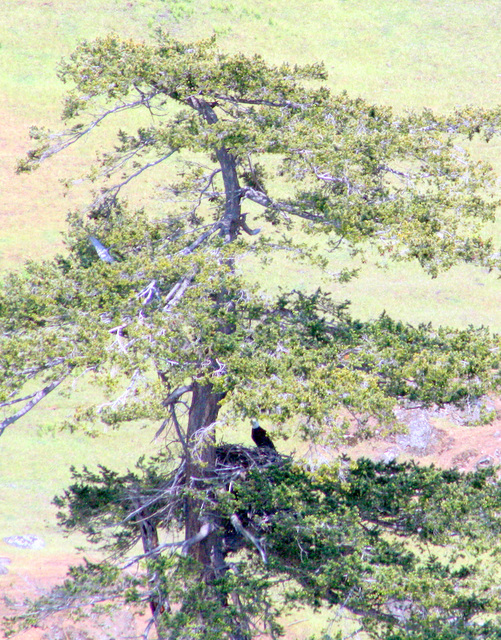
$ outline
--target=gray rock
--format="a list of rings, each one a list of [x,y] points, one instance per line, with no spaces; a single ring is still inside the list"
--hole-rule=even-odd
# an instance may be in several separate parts
[[[492,456],[488,455],[485,455],[477,461],[475,466],[477,470],[478,469],[485,468],[493,465],[494,463]]]
[[[10,564],[11,561],[10,558],[4,557],[0,557],[0,575],[3,575],[8,573],[8,568],[6,565]]]
[[[424,410],[415,408],[409,409],[398,409],[395,411],[397,418],[407,426],[407,433],[399,434],[396,439],[397,443],[402,449],[406,449],[413,453],[424,455],[432,445],[435,438],[435,431],[429,419],[428,413]]]
[[[398,450],[394,449],[388,449],[382,453],[379,457],[378,460],[387,464],[394,461],[398,458]]]
[[[40,549],[44,547],[45,543],[43,539],[37,536],[33,535],[16,535],[14,536],[10,536],[3,538],[3,541],[8,544],[19,548],[32,549]]]

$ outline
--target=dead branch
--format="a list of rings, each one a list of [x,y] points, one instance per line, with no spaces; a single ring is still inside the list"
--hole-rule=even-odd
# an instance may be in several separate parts
[[[0,423],[0,435],[2,435],[5,429],[29,412],[33,407],[62,383],[70,373],[72,369],[70,369],[58,380],[51,383],[36,393],[31,396],[29,401],[16,413]]]
[[[168,311],[177,304],[184,294],[191,282],[193,281],[194,275],[193,275],[183,277],[180,281],[175,284],[169,292],[164,300],[165,304],[163,308],[163,313]]]
[[[93,236],[89,236],[90,241],[97,253],[100,259],[105,262],[110,264],[116,261],[110,254],[108,249],[103,245]]]
[[[139,107],[144,103],[141,99],[136,101],[116,106],[104,112],[94,120],[85,128],[77,130],[68,130],[50,137],[59,140],[59,144],[56,143],[50,146],[38,159],[37,164],[40,164],[48,158],[58,153],[72,145],[89,133],[101,123],[108,116],[122,111]],[[64,138],[67,140],[63,142]]]
[[[184,556],[188,555],[189,549],[195,544],[206,538],[215,528],[213,524],[206,521],[201,527],[198,533],[190,538],[184,541],[182,547],[181,552]]]
[[[221,225],[219,222],[211,226],[209,230],[200,235],[194,242],[180,251],[179,250],[179,255],[189,255],[195,251],[201,244],[220,229]]]
[[[251,230],[247,224],[246,219],[247,213],[243,214],[242,214],[239,222],[240,226],[244,232],[251,236],[256,235],[262,230],[259,228],[252,230]]]
[[[230,520],[235,530],[252,543],[257,549],[260,554],[263,564],[267,564],[267,559],[266,554],[264,550],[255,536],[246,529],[243,526],[240,520],[236,514],[232,514]]]
[[[110,198],[115,200],[122,188],[126,186],[130,182],[148,169],[157,165],[169,158],[169,157],[179,150],[177,149],[172,149],[166,154],[157,159],[146,164],[141,167],[135,172],[131,174],[121,182],[116,184],[109,188],[103,190],[101,194],[95,198],[93,202],[85,209],[88,211],[97,208]]]

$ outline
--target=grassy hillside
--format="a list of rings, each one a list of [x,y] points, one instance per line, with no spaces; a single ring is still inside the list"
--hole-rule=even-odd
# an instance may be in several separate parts
[[[498,36],[501,18],[496,1],[426,2],[384,0],[349,2],[342,0],[293,1],[205,0],[112,0],[107,3],[91,0],[83,5],[73,0],[57,0],[44,2],[8,0],[3,5],[0,29],[0,82],[4,90],[0,99],[0,130],[2,154],[0,169],[0,269],[20,266],[26,257],[38,258],[50,255],[61,247],[60,234],[67,210],[80,204],[85,190],[75,190],[65,197],[59,180],[69,174],[76,176],[95,151],[80,148],[56,159],[33,175],[16,177],[13,172],[15,161],[29,146],[27,133],[31,123],[56,125],[64,86],[57,79],[55,71],[58,60],[69,53],[81,38],[92,38],[112,30],[137,38],[147,37],[159,25],[182,37],[201,37],[217,32],[221,47],[231,51],[259,52],[272,62],[323,60],[329,70],[331,87],[403,109],[416,109],[426,106],[442,111],[469,103],[495,105],[501,81],[501,46]],[[404,270],[390,266],[383,272],[366,269],[361,279],[347,288],[334,290],[339,297],[352,299],[355,314],[365,317],[386,311],[412,322],[431,320],[463,327],[471,322],[501,329],[497,277],[460,268],[432,282],[413,266]],[[494,162],[501,176],[500,143],[495,141],[475,151]],[[311,280],[311,274],[298,272],[299,280]]]

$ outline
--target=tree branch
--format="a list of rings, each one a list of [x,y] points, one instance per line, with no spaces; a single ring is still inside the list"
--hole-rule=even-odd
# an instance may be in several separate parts
[[[169,408],[171,413],[172,421],[176,430],[179,439],[186,457],[188,459],[190,452],[187,444],[186,439],[183,433],[175,411],[175,403],[170,403]]]
[[[267,564],[267,559],[266,554],[256,537],[244,528],[240,520],[236,514],[232,514],[230,520],[235,530],[252,543],[256,548],[260,554],[263,564]]]
[[[165,304],[163,308],[163,313],[169,310],[179,302],[188,287],[193,280],[193,275],[189,276],[186,276],[173,286],[167,295],[165,299]]]
[[[34,152],[30,152],[34,155],[29,154],[29,157],[32,162],[36,160],[36,164],[40,164],[50,157],[62,151],[75,143],[90,132],[96,127],[108,116],[128,109],[132,109],[143,105],[143,100],[136,101],[116,106],[104,112],[94,120],[85,128],[75,129],[71,129],[56,135],[52,135],[51,138],[59,139],[61,143],[51,145],[37,158]],[[67,138],[65,142],[61,141],[65,138]]]
[[[175,402],[183,395],[188,392],[192,391],[193,387],[192,385],[185,385],[178,388],[170,394],[167,398],[162,401],[162,406],[166,407],[170,404]]]
[[[110,264],[116,261],[110,254],[108,249],[93,236],[89,236],[90,241],[97,253],[100,259],[105,262]]]
[[[59,386],[70,373],[71,369],[70,368],[60,379],[53,382],[31,396],[27,396],[31,399],[25,404],[23,408],[13,415],[7,418],[2,422],[0,424],[0,437],[6,428],[22,417],[27,413],[46,396]]]
[[[242,214],[240,220],[240,226],[244,232],[248,234],[249,235],[256,235],[260,233],[261,229],[259,228],[252,230],[251,230],[247,224],[246,219],[247,214]]]
[[[206,538],[214,529],[214,524],[205,521],[202,525],[197,534],[186,540],[183,542],[181,553],[186,556],[188,553],[191,547]]]
[[[94,209],[110,198],[115,199],[123,187],[127,185],[131,181],[143,173],[144,171],[161,163],[179,150],[177,149],[171,149],[169,153],[165,154],[156,160],[150,162],[141,167],[135,172],[131,174],[121,182],[112,186],[112,187],[106,189],[96,198],[93,201],[87,208],[87,210]]]
[[[287,100],[277,101],[262,99],[255,99],[239,97],[237,98],[221,94],[215,94],[214,98],[218,101],[228,102],[236,106],[238,106],[242,104],[267,106],[279,108],[304,109],[313,106],[315,103],[300,103]]]
[[[309,213],[301,208],[285,202],[278,202],[271,199],[268,195],[263,192],[250,187],[243,187],[240,191],[242,198],[246,198],[262,206],[279,212],[285,215],[285,213],[316,222],[330,223],[336,226],[336,222],[330,219],[320,215]]]
[[[179,250],[179,255],[183,255],[186,256],[192,253],[206,240],[217,231],[221,228],[221,224],[218,222],[211,226],[209,230],[200,235],[194,242],[180,251]]]

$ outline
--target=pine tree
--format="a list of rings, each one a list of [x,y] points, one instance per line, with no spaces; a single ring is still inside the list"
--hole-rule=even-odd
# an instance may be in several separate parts
[[[119,127],[115,147],[104,150],[88,176],[98,186],[87,208],[68,215],[67,253],[40,264],[28,263],[24,272],[7,276],[0,292],[0,404],[15,411],[0,423],[0,434],[65,381],[83,375],[110,394],[110,402],[88,407],[73,418],[73,425],[98,419],[112,425],[147,418],[158,432],[170,425],[176,435],[182,467],[182,509],[169,523],[182,521],[188,580],[183,587],[197,603],[197,624],[186,637],[207,637],[216,613],[238,610],[237,577],[228,574],[228,521],[249,543],[253,535],[235,512],[224,515],[214,482],[219,464],[215,426],[258,417],[280,428],[294,420],[306,437],[339,438],[349,426],[346,416],[353,416],[364,431],[376,424],[393,425],[395,404],[413,401],[425,404],[464,403],[498,387],[499,339],[483,328],[463,330],[406,325],[385,315],[367,323],[351,318],[347,304],[337,302],[321,290],[266,292],[266,282],[251,283],[246,275],[248,257],[266,260],[282,252],[287,260],[306,260],[323,269],[328,261],[314,246],[318,236],[334,255],[339,246],[358,254],[370,245],[396,261],[416,260],[432,276],[462,261],[498,269],[499,257],[481,226],[494,218],[496,203],[493,172],[487,164],[473,161],[457,142],[480,132],[488,137],[497,132],[498,113],[470,110],[440,118],[429,112],[402,115],[344,94],[335,96],[321,83],[327,78],[322,64],[270,66],[259,56],[230,55],[218,50],[214,39],[186,43],[159,33],[154,43],[133,42],[114,35],[81,44],[59,68],[60,78],[70,85],[62,117],[68,127],[57,133],[33,127],[34,147],[18,168],[26,172],[97,131],[100,124],[134,112],[141,123],[134,134]],[[168,167],[175,158],[183,160],[177,178],[161,184],[170,201],[160,217],[132,208],[121,197],[129,183],[154,167]],[[118,504],[136,516],[151,577],[160,593],[168,562],[157,550],[156,526],[142,492],[132,499],[139,480],[111,482],[128,489]],[[220,637],[245,638],[251,635],[248,611],[231,630],[221,621]],[[161,597],[156,594],[149,599],[160,635],[166,631],[159,621]],[[26,381],[39,381],[39,392],[25,394]],[[337,278],[348,281],[356,272],[342,269]]]

